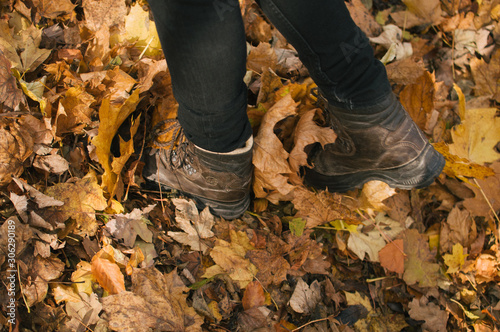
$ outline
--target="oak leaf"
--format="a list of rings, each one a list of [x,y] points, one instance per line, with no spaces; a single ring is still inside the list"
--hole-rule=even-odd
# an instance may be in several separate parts
[[[147,269],[136,269],[132,275],[132,292],[126,291],[102,299],[103,307],[109,320],[109,327],[115,331],[146,332],[152,329],[162,331],[202,331],[201,327],[203,320],[192,307],[187,306],[187,293],[189,289],[185,286],[175,270],[165,276],[153,267]]]
[[[419,299],[415,298],[413,301],[408,304],[409,310],[409,314],[411,318],[418,321],[423,320],[424,322],[422,326],[426,331],[435,332],[446,332],[447,330],[446,326],[448,319],[448,312],[441,309],[438,305],[429,302],[425,296],[423,296]]]

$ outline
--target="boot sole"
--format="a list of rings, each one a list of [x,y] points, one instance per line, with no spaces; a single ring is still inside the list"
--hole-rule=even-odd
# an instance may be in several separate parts
[[[144,188],[152,190],[158,190],[159,184],[163,190],[168,191],[175,190],[185,196],[194,200],[197,206],[200,211],[208,206],[212,214],[219,216],[227,220],[235,219],[241,216],[248,208],[250,204],[250,194],[241,200],[232,202],[223,202],[212,200],[202,197],[190,194],[176,188],[170,187],[151,179],[145,178],[146,182],[144,185]]]
[[[382,170],[373,170],[341,175],[328,176],[317,172],[312,169],[307,169],[305,173],[305,184],[320,189],[326,189],[332,192],[342,193],[362,187],[364,183],[374,180],[378,180],[387,183],[390,187],[408,190],[415,188],[419,189],[424,188],[433,183],[436,177],[440,175],[445,164],[445,158],[440,154],[429,144],[423,151],[420,156],[408,164],[397,168]]]

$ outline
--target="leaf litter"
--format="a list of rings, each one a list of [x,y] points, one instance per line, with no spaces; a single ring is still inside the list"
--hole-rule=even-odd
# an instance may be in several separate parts
[[[13,269],[20,273],[16,282],[16,329],[27,331],[318,331],[415,330],[438,331],[497,331],[500,318],[499,230],[500,190],[500,130],[497,83],[500,72],[498,47],[500,10],[497,1],[351,1],[346,3],[355,21],[370,38],[377,57],[386,63],[389,79],[408,112],[446,159],[445,171],[429,188],[409,191],[395,190],[380,182],[369,182],[361,189],[344,194],[313,191],[303,185],[299,170],[308,166],[307,153],[314,143],[323,146],[334,141],[337,135],[326,124],[311,91],[315,86],[294,50],[250,0],[240,1],[249,45],[246,80],[249,90],[248,114],[255,133],[253,190],[256,196],[250,210],[239,219],[229,221],[213,216],[208,209],[198,211],[195,203],[176,192],[158,192],[142,189],[141,159],[149,124],[176,117],[177,107],[156,31],[145,1],[33,1],[9,0],[2,2],[0,24],[0,183],[2,187],[0,241],[2,275]],[[16,264],[10,267],[7,258],[9,224],[15,226]],[[3,332],[15,327],[8,324],[5,299],[0,316]],[[8,299],[6,287],[2,287],[1,298]]]

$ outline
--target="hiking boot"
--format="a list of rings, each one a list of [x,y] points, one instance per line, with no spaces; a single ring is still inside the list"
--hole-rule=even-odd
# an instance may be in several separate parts
[[[195,200],[199,208],[209,206],[213,213],[226,219],[234,219],[240,217],[247,209],[250,203],[250,194],[252,175],[252,154],[253,138],[249,139],[244,147],[228,153],[219,153],[208,151],[197,146],[186,139],[179,124],[176,120],[164,120],[162,124],[166,122],[171,124],[167,129],[155,135],[155,145],[161,147],[152,149],[145,157],[146,165],[143,172],[144,177],[148,180],[167,189],[176,189]],[[159,142],[157,138],[167,132],[172,132],[172,140],[164,143]]]
[[[305,176],[306,184],[322,189],[327,189],[333,192],[344,192],[360,187],[365,183],[372,180],[383,181],[392,187],[402,189],[421,188],[429,186],[441,172],[445,163],[445,158],[433,148],[424,134],[407,113],[394,94],[375,106],[356,111],[356,114],[328,103],[325,99],[319,96],[318,100],[326,109],[325,115],[329,124],[338,136],[335,143],[325,145],[324,149],[319,146],[314,147],[310,155],[310,160],[313,165],[313,169],[306,169]]]

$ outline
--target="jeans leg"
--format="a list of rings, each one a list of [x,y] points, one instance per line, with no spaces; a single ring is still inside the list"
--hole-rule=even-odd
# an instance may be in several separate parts
[[[367,37],[352,20],[343,0],[257,0],[266,15],[296,49],[301,60],[308,69],[312,77],[329,102],[341,107],[353,110],[377,104],[391,93],[391,88],[383,64],[375,58]]]
[[[244,27],[237,0],[148,0],[154,17],[156,26],[171,75],[174,95],[179,104],[178,119],[188,139],[199,147],[216,152],[228,152],[244,145],[252,131],[246,114],[247,102],[247,88],[243,81],[246,70],[246,48]]]

